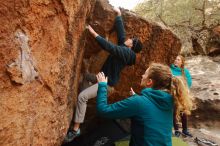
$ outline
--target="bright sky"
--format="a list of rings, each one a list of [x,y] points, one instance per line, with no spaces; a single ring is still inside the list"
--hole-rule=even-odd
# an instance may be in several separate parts
[[[138,3],[142,2],[144,0],[109,0],[109,3],[114,6],[116,7],[120,7],[119,6],[130,10],[135,7]]]

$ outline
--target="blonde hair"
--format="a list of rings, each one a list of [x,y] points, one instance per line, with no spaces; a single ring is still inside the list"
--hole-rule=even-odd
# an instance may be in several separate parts
[[[186,114],[186,115],[190,115],[193,108],[193,103],[191,95],[189,93],[188,87],[186,83],[185,84],[185,79],[181,76],[174,76],[173,75],[171,84],[171,88],[170,92],[174,99],[174,104],[176,112],[176,119],[180,120],[180,113],[182,112]]]
[[[176,117],[179,121],[179,118],[180,112],[184,112],[186,115],[190,115],[191,113],[192,108],[193,104],[191,96],[189,94],[188,88],[184,82],[183,77],[173,77],[170,69],[167,65],[163,65],[158,63],[153,63],[149,66],[148,77],[148,78],[152,80],[153,82],[152,88],[159,90],[166,90],[173,96],[174,102],[174,107],[176,110]]]

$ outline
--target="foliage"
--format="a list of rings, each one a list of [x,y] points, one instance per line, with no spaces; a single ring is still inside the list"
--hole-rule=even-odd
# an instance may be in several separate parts
[[[134,11],[145,18],[149,20],[154,21],[161,23],[171,29],[181,40],[183,44],[183,51],[192,51],[192,38],[198,41],[202,48],[204,53],[206,53],[205,46],[209,38],[210,32],[216,26],[220,25],[220,0],[146,0],[143,2],[138,4],[134,9]]]

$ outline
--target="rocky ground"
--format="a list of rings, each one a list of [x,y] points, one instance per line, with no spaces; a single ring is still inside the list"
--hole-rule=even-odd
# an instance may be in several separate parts
[[[193,84],[191,91],[195,99],[195,101],[197,105],[197,110],[193,111],[192,115],[189,120],[189,122],[191,126],[190,130],[192,133],[194,137],[192,138],[183,138],[184,140],[188,142],[190,146],[197,146],[197,145],[194,141],[195,136],[196,137],[203,138],[211,140],[220,145],[220,56],[216,57],[198,56],[194,56],[192,57],[188,57],[186,60],[186,66],[190,71],[192,76]]]

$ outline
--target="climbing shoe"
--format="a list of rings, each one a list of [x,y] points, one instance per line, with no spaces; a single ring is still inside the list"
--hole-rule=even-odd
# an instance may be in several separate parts
[[[187,137],[193,137],[192,134],[187,131],[182,131],[182,134]]]
[[[180,137],[181,133],[181,132],[177,130],[177,131],[174,132],[175,137]]]
[[[64,143],[67,143],[72,141],[77,137],[80,135],[80,129],[76,130],[78,131],[70,130],[68,131],[66,136],[64,140]]]

